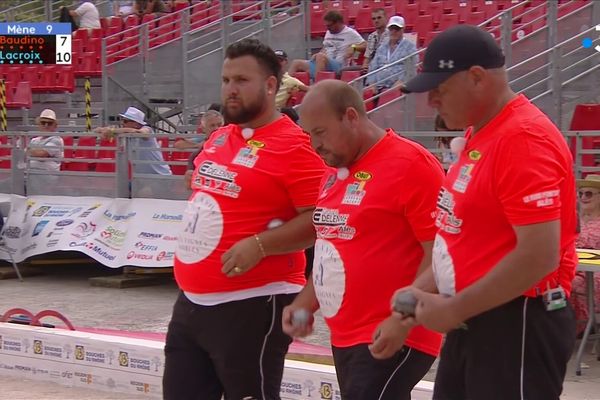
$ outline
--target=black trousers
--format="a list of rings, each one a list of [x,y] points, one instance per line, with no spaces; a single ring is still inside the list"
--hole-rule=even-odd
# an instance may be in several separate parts
[[[294,299],[295,294],[266,296],[225,303],[213,306],[199,306],[190,301],[181,293],[174,306],[173,315],[168,330],[165,348],[166,359],[163,380],[163,394],[165,400],[219,400],[224,396],[228,400],[256,399],[267,400],[280,400],[280,388],[284,365],[284,358],[292,339],[281,331],[281,310]]]
[[[410,400],[412,390],[428,371],[435,360],[435,357],[406,346],[389,359],[379,360],[372,357],[367,344],[361,344],[344,348],[332,347],[335,366],[342,400]]]
[[[567,364],[575,345],[575,322],[574,313],[569,304],[563,309],[552,311],[546,311],[542,298],[519,297],[513,301],[484,313],[467,321],[467,329],[455,330],[447,334],[442,351],[436,378],[433,399],[438,400],[514,400],[559,400]]]

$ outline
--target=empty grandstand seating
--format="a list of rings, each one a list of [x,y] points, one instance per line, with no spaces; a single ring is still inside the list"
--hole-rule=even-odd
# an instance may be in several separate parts
[[[600,104],[578,104],[575,108],[571,122],[570,130],[575,131],[600,131]],[[582,149],[588,149],[600,148],[600,136],[589,136],[585,137],[582,137]],[[596,166],[595,156],[592,154],[583,154],[581,165],[584,167]],[[570,145],[574,158],[576,155],[576,145],[575,138],[572,138]]]

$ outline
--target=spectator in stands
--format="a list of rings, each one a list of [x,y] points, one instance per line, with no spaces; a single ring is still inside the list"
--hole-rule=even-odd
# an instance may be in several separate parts
[[[446,169],[457,160],[458,156],[454,153],[450,151],[450,143],[453,137],[447,136],[440,136],[434,138],[437,148],[443,152],[441,153],[436,153],[436,156]],[[434,130],[437,132],[446,132],[450,131],[457,132],[461,132],[463,130],[449,129],[440,115],[436,115],[434,126]]]
[[[101,28],[99,12],[95,5],[89,1],[80,1],[80,5],[74,10],[69,10],[70,15],[73,17],[78,18],[78,22],[79,28],[83,28],[92,29]]]
[[[276,96],[276,107],[281,108],[285,107],[291,95],[301,91],[305,92],[309,90],[307,86],[299,80],[292,76],[287,72],[288,68],[288,58],[287,53],[283,50],[276,50],[275,53],[280,63],[281,67],[283,73],[280,86]]]
[[[581,228],[579,236],[576,242],[576,247],[583,249],[600,249],[600,175],[590,174],[584,179],[578,179],[577,182],[580,211],[580,216]],[[571,302],[575,311],[578,324],[578,333],[582,332],[589,317],[587,302],[585,273],[578,272],[573,281],[573,288]],[[600,310],[600,274],[594,274],[595,300],[595,308],[597,312]]]
[[[133,6],[134,8],[134,1],[132,0],[128,0],[130,1],[124,0],[126,1],[115,1],[113,4],[113,12],[115,16],[124,17],[133,13],[134,11]]]
[[[163,383],[164,399],[221,399],[224,393],[226,399],[279,399],[285,356],[291,340],[282,330],[280,321],[282,308],[290,303],[305,283],[304,272],[305,262],[302,250],[315,240],[311,220],[324,168],[323,163],[311,147],[308,136],[286,116],[281,115],[275,106],[275,97],[281,78],[281,68],[274,51],[256,39],[242,39],[226,48],[222,71],[222,96],[225,116],[231,123],[213,134],[196,160],[190,197],[175,251],[174,273],[181,292],[175,304],[166,339]]]
[[[375,56],[376,51],[382,43],[388,40],[389,36],[389,32],[386,26],[387,19],[385,9],[381,8],[377,8],[372,11],[372,20],[376,30],[368,35],[367,40],[367,44],[362,67],[362,73],[365,74],[368,70],[370,62]]]
[[[201,149],[205,141],[210,137],[211,133],[222,126],[223,126],[224,122],[222,115],[217,111],[209,110],[204,113],[200,119],[197,131],[198,135],[196,137],[181,139],[177,140],[174,144],[174,147],[178,149]]]
[[[416,52],[416,47],[413,42],[403,37],[405,22],[404,18],[400,16],[392,16],[387,23],[387,27],[389,34],[389,39],[380,45],[375,54],[369,66],[369,73],[388,65],[388,67],[367,77],[367,84],[375,87],[377,92],[394,87],[400,87],[406,75],[406,61],[397,62]],[[418,57],[416,53],[412,59],[415,68],[418,61]]]
[[[135,0],[133,7],[133,13],[141,17],[147,14],[162,14],[168,12],[166,5],[164,4],[162,0]]]
[[[26,153],[28,157],[45,158],[49,160],[30,160],[29,168],[32,169],[52,171],[60,171],[61,162],[52,158],[60,158],[64,157],[64,143],[62,137],[58,136],[49,136],[45,135],[35,137],[30,140]],[[40,132],[56,132],[58,127],[57,122],[56,115],[54,111],[50,109],[44,109],[36,121]]]
[[[309,60],[294,60],[290,67],[290,75],[300,71],[309,72],[312,79],[314,80],[318,71],[332,71],[338,74],[344,66],[348,66],[355,52],[359,52],[365,50],[367,44],[360,34],[355,30],[345,25],[343,17],[341,13],[332,9],[326,13],[324,18],[327,29],[323,42],[323,48]]]
[[[122,119],[122,127],[98,127],[94,131],[100,134],[103,138],[108,139],[112,138],[119,134],[144,134],[148,137],[129,137],[127,145],[130,153],[130,159],[134,161],[134,171],[137,173],[148,174],[171,175],[171,170],[164,160],[160,145],[154,135],[152,129],[145,123],[145,114],[140,110],[134,107],[129,107],[124,113],[119,114]],[[150,161],[153,163],[135,163],[135,161]]]

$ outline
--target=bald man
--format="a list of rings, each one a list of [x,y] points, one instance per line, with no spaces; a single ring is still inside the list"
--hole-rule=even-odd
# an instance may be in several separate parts
[[[346,400],[410,399],[411,390],[429,369],[439,351],[441,340],[440,335],[419,326],[411,331],[390,315],[389,299],[397,288],[411,284],[420,271],[430,263],[432,243],[436,231],[432,215],[444,172],[437,159],[419,144],[403,138],[390,129],[383,130],[368,119],[361,96],[346,83],[339,81],[322,81],[310,89],[300,108],[300,124],[310,134],[312,146],[330,167],[324,176],[317,205],[312,218],[317,236],[312,278],[290,306],[283,310],[283,328],[290,336],[301,337],[312,332],[312,317],[306,325],[295,323],[293,316],[302,308],[310,314],[320,309],[330,329],[333,354],[342,398]]]
[[[568,361],[574,346],[575,326],[573,312],[567,301],[577,261],[574,244],[576,227],[575,185],[571,155],[564,139],[554,124],[524,96],[515,94],[509,87],[502,51],[490,33],[470,25],[458,25],[443,32],[430,43],[425,54],[422,73],[405,84],[405,92],[428,92],[430,105],[437,110],[450,129],[467,129],[463,147],[445,179],[439,198],[435,221],[439,229],[434,242],[433,269],[422,274],[411,290],[418,300],[415,321],[429,328],[447,334],[436,378],[433,399],[559,399]],[[461,325],[467,329],[455,329]]]

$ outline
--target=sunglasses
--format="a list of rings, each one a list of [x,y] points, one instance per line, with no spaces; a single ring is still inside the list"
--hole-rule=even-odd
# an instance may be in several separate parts
[[[49,127],[54,125],[54,122],[52,121],[39,121],[39,124],[42,126],[47,126]]]
[[[587,190],[588,191],[580,191],[578,192],[578,196],[581,198],[589,199],[593,197],[595,195],[600,194],[597,192],[595,192]]]

